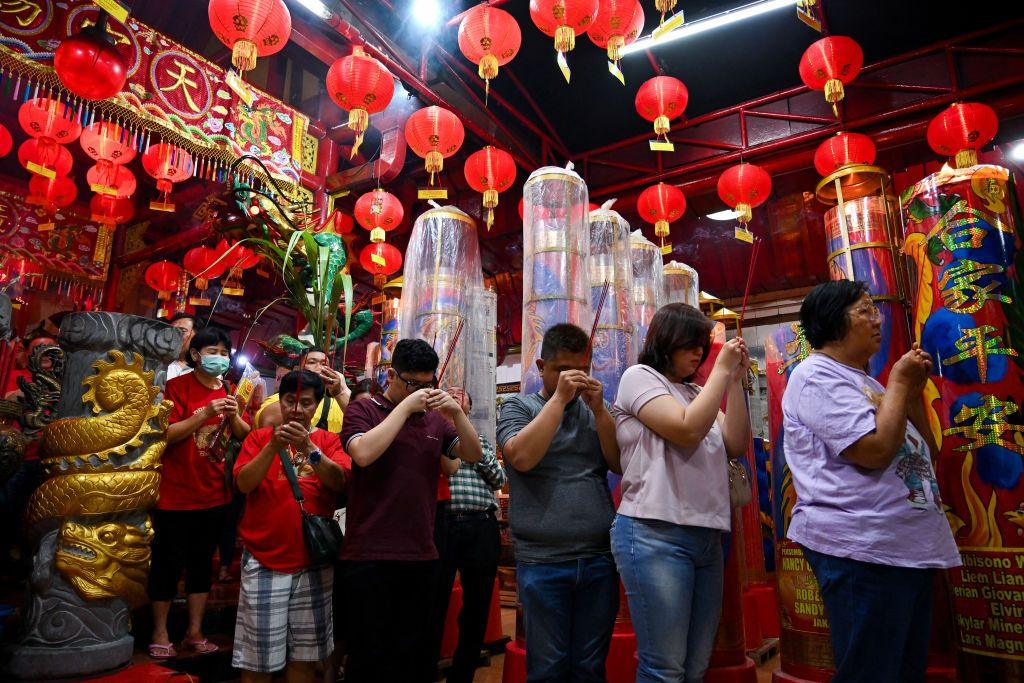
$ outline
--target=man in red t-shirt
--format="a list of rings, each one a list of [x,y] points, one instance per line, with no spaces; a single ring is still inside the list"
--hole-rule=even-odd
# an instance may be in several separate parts
[[[324,395],[325,387],[319,376],[303,369],[286,374],[280,382],[280,405],[286,422],[278,427],[265,427],[252,431],[245,441],[234,468],[236,487],[248,497],[238,530],[244,549],[232,665],[242,670],[242,682],[270,681],[273,673],[287,666],[287,680],[313,680],[315,664],[329,657],[334,644],[332,608],[333,564],[312,564],[303,539],[301,511],[283,467],[280,453],[288,457],[295,471],[307,514],[333,516],[336,493],[344,487],[352,463],[342,449],[338,435],[311,426],[313,416]]]
[[[422,683],[430,679],[429,646],[430,614],[438,568],[438,554],[432,539],[438,492],[439,463],[442,456],[476,462],[482,457],[478,435],[454,398],[437,389],[438,356],[429,344],[421,340],[400,340],[394,349],[386,393],[350,403],[345,416],[342,439],[353,462],[347,514],[346,537],[342,550],[345,599],[345,633],[349,654],[345,680],[351,683]]]

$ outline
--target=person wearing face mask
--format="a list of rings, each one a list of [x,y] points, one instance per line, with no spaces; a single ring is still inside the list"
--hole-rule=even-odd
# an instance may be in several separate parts
[[[170,380],[166,385],[164,397],[173,403],[166,435],[168,446],[163,456],[159,500],[151,514],[154,533],[148,590],[153,612],[153,629],[149,655],[160,660],[177,655],[167,631],[167,617],[180,575],[184,570],[189,624],[181,648],[204,654],[218,650],[202,634],[202,620],[211,583],[211,562],[232,495],[225,485],[224,464],[212,453],[213,442],[223,420],[227,420],[235,437],[241,439],[249,432],[249,425],[240,417],[245,406],[238,406],[222,378],[230,366],[232,348],[227,332],[210,326],[197,332],[191,340],[186,360],[193,371]]]

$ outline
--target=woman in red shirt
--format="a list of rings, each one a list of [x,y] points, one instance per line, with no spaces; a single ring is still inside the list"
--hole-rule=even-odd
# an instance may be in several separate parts
[[[213,443],[222,421],[227,420],[235,437],[242,438],[249,432],[249,425],[241,418],[239,408],[221,378],[230,366],[231,344],[226,331],[210,327],[197,332],[190,343],[186,361],[194,371],[167,381],[164,397],[173,402],[167,433],[168,446],[163,456],[159,500],[151,513],[154,532],[148,591],[153,611],[153,631],[149,652],[152,657],[162,659],[177,656],[167,630],[167,619],[171,603],[177,592],[178,581],[184,569],[188,612],[188,627],[181,647],[201,653],[215,652],[218,648],[204,637],[201,626],[211,582],[211,562],[231,498],[225,479],[223,459],[213,452]]]
[[[332,612],[333,564],[313,563],[306,548],[302,531],[302,514],[282,464],[281,456],[288,457],[295,472],[307,514],[332,516],[338,491],[344,486],[351,463],[335,433],[312,427],[312,418],[324,395],[324,384],[318,375],[305,370],[286,373],[279,386],[280,405],[284,424],[256,429],[246,438],[234,469],[238,490],[248,495],[239,530],[244,549],[232,665],[242,670],[242,683],[269,683],[274,672],[286,667],[287,681],[313,681],[315,663],[328,658],[334,645]]]

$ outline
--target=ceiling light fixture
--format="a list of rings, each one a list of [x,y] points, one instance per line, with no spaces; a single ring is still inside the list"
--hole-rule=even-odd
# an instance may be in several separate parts
[[[426,28],[436,28],[442,22],[441,7],[438,0],[412,0],[411,9],[411,14],[414,21],[420,26]]]
[[[304,7],[322,19],[329,19],[331,15],[330,11],[321,0],[297,0],[298,4]]]
[[[762,0],[702,19],[687,23],[657,40],[650,36],[641,39],[621,49],[620,54],[625,55],[644,50],[717,28],[755,17],[775,10],[793,6],[797,4],[797,0]]]
[[[1011,152],[1011,156],[1014,160],[1019,161],[1024,161],[1024,141],[1020,141],[1012,148]]]
[[[706,218],[718,221],[722,221],[735,220],[741,213],[731,209],[727,209],[706,215]]]

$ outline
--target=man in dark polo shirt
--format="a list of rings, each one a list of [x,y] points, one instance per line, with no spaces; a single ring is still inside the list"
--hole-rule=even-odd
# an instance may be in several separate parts
[[[614,422],[603,399],[601,383],[589,375],[588,335],[575,325],[559,324],[546,331],[537,365],[543,381],[542,392],[514,397],[503,404],[497,427],[497,441],[503,451],[510,488],[510,524],[515,544],[519,597],[524,609],[528,683],[596,683],[605,681],[605,663],[618,606],[619,580],[610,550],[610,527],[615,513],[606,479],[608,471],[621,472]]]
[[[352,461],[345,539],[341,556],[343,568],[342,588],[347,596],[342,606],[349,653],[345,679],[350,683],[426,683],[431,606],[438,572],[438,555],[433,540],[440,457],[476,462],[483,457],[478,435],[456,400],[436,387],[438,356],[426,341],[402,340],[395,346],[385,394],[350,403],[343,425],[342,441]]]

